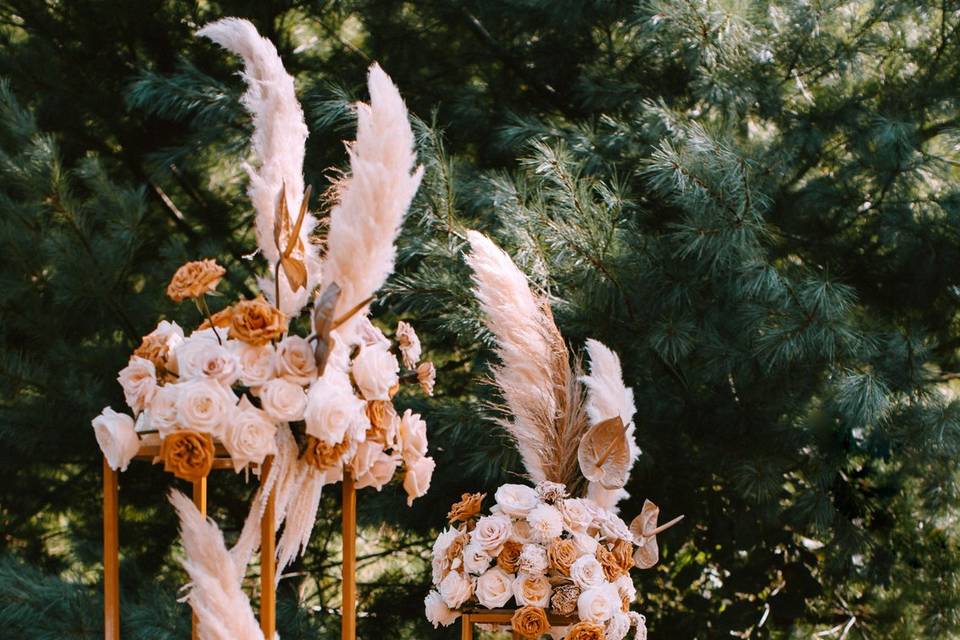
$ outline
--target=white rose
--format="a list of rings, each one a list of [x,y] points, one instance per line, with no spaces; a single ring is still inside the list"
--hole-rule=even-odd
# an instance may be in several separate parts
[[[596,539],[589,535],[581,533],[576,533],[572,536],[579,555],[586,556],[594,556],[598,547],[598,543]]]
[[[403,486],[408,496],[407,502],[408,506],[412,506],[413,501],[417,498],[423,496],[429,489],[433,472],[435,468],[435,461],[429,457],[423,457],[407,467],[406,473],[404,477]]]
[[[211,339],[206,333],[196,332],[176,349],[179,377],[181,381],[203,378],[209,378],[217,380],[226,386],[230,386],[238,379],[240,372],[239,362],[234,352],[227,347],[218,343],[215,338]]]
[[[504,607],[513,595],[512,585],[515,577],[511,574],[505,572],[499,567],[494,567],[481,575],[476,582],[475,595],[482,606],[492,609]]]
[[[260,388],[275,377],[275,350],[272,344],[254,345],[237,340],[229,343],[230,347],[236,358],[239,368],[239,379],[242,384],[253,389]]]
[[[601,585],[605,583],[605,577],[603,569],[600,563],[592,556],[581,556],[572,565],[570,571],[570,577],[581,590],[585,591]]]
[[[172,431],[180,428],[177,411],[177,403],[180,384],[167,384],[157,389],[148,407],[151,427],[157,429],[162,438]]]
[[[389,350],[389,344],[379,342],[372,345],[363,345],[351,364],[351,371],[354,381],[366,400],[390,400],[390,389],[398,384],[399,365],[396,358]]]
[[[552,589],[548,578],[544,575],[537,575],[519,574],[512,584],[512,588],[515,600],[519,606],[531,606],[545,608],[549,606]]]
[[[559,511],[553,506],[541,503],[531,510],[527,516],[527,520],[531,527],[531,532],[536,539],[542,542],[548,542],[560,536],[563,531],[563,524],[562,517]]]
[[[236,405],[236,397],[227,389],[215,380],[207,378],[201,378],[178,384],[177,411],[178,421],[183,427],[210,434],[219,437],[230,418]]]
[[[397,326],[395,337],[402,355],[404,366],[408,369],[413,369],[417,364],[420,358],[422,349],[420,341],[413,327],[404,321],[400,321]]]
[[[428,621],[432,623],[435,629],[440,625],[446,627],[450,625],[459,618],[460,613],[452,610],[446,605],[441,595],[436,590],[432,590],[426,597],[424,601],[425,605],[425,614]]]
[[[489,567],[492,561],[492,557],[476,542],[472,541],[463,548],[463,565],[465,570],[470,574],[479,575],[485,572]]]
[[[427,451],[427,444],[426,423],[422,420],[420,415],[412,413],[410,409],[406,409],[400,421],[398,434],[404,460],[409,464],[426,455]]]
[[[288,336],[279,343],[276,353],[276,370],[278,375],[302,386],[306,386],[317,377],[316,357],[312,345],[304,338],[297,336]]]
[[[230,454],[234,469],[238,472],[250,463],[262,464],[267,455],[276,454],[276,426],[263,410],[258,409],[244,396],[226,426],[223,438],[224,446]]]
[[[446,561],[446,553],[449,547],[452,543],[461,533],[452,527],[450,527],[439,535],[434,544],[432,550],[433,554],[432,567],[433,572],[432,579],[434,585],[438,584],[446,574],[449,569],[449,565]]]
[[[559,507],[563,520],[565,528],[572,533],[576,533],[585,532],[591,525],[593,521],[593,511],[587,505],[583,499],[578,498],[574,499],[566,499],[560,502]]]
[[[471,580],[463,574],[457,571],[450,571],[439,584],[439,592],[445,604],[449,607],[455,609],[459,607],[470,598],[473,592]]]
[[[157,389],[156,369],[153,362],[138,356],[132,356],[125,368],[120,371],[117,379],[122,387],[127,405],[136,413],[141,412],[151,400]]]
[[[616,587],[608,583],[582,591],[578,599],[578,616],[580,620],[596,623],[602,623],[610,619],[614,614],[620,610],[621,604]]]
[[[370,424],[365,411],[366,403],[354,395],[345,376],[328,368],[327,372],[312,385],[307,395],[307,402],[304,414],[307,433],[331,445],[340,444],[349,433],[365,433]]]
[[[497,489],[495,493],[495,499],[501,510],[505,514],[516,517],[524,517],[535,507],[539,504],[539,499],[535,490],[531,487],[525,485],[515,484],[504,484]]]
[[[546,573],[549,563],[546,549],[540,545],[534,544],[524,544],[518,560],[518,570],[522,573],[533,575],[541,575]]]
[[[398,456],[387,454],[377,443],[361,443],[358,448],[370,444],[370,449],[376,452],[366,471],[356,476],[356,488],[361,489],[367,487],[372,487],[379,491],[391,480],[400,462]]]
[[[625,599],[629,602],[635,602],[637,593],[634,583],[628,574],[620,576],[612,583],[618,590],[621,599]]]
[[[115,470],[125,471],[129,463],[138,452],[140,443],[134,427],[134,421],[130,416],[116,412],[107,406],[98,417],[92,420],[92,424],[97,442],[110,467]]]
[[[612,513],[608,513],[607,516],[600,525],[600,532],[606,539],[613,540],[619,539],[632,540],[633,536],[625,522],[618,516]]]
[[[483,549],[493,556],[498,555],[503,546],[510,538],[512,531],[511,519],[504,515],[490,515],[481,517],[478,521],[472,535],[472,539]]]
[[[631,622],[629,616],[622,612],[616,612],[607,623],[605,633],[605,640],[624,640],[629,632],[631,626]]]
[[[291,422],[303,419],[308,397],[301,386],[283,378],[276,378],[269,381],[260,388],[260,400],[263,408],[271,418],[279,422]]]

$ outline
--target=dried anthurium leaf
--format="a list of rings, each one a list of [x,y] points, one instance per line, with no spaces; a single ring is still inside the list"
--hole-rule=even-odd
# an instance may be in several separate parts
[[[341,291],[340,287],[335,283],[331,283],[321,294],[314,307],[313,321],[316,339],[315,354],[319,375],[323,375],[324,370],[332,348],[330,333],[335,327],[335,320],[334,315]]]
[[[578,450],[578,459],[581,471],[588,481],[597,483],[607,489],[617,489],[623,487],[628,479],[630,463],[630,450],[626,430],[620,417],[616,416],[598,423],[590,428],[583,436]]]
[[[659,507],[649,500],[645,500],[641,513],[633,519],[629,528],[634,537],[634,542],[637,547],[634,554],[634,564],[641,569],[647,569],[652,567],[659,561],[659,550],[656,536],[681,521],[685,517],[682,515],[677,517],[661,526],[657,525],[659,514]]]

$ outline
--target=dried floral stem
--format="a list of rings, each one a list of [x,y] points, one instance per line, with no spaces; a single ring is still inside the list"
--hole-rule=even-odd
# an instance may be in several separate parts
[[[195,299],[198,308],[209,323],[218,342],[218,344],[223,345],[223,342],[213,320],[212,315],[206,302],[205,296],[201,296]]]

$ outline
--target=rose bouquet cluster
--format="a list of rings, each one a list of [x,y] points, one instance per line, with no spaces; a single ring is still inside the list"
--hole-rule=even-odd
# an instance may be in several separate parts
[[[427,455],[426,425],[419,415],[407,410],[401,417],[391,402],[402,381],[414,383],[431,395],[435,371],[431,363],[418,364],[422,347],[412,326],[401,321],[396,331],[397,349],[407,370],[403,375],[390,341],[365,318],[359,319],[358,345],[351,352],[336,342],[321,372],[313,337],[290,335],[285,314],[262,298],[240,301],[211,316],[204,297],[214,291],[225,270],[210,259],[186,264],[176,272],[166,292],[175,301],[192,299],[209,318],[187,337],[176,323],[162,321],[142,342],[118,376],[126,401],[136,419],[107,409],[93,422],[97,438],[111,466],[124,468],[140,446],[136,432],[157,432],[161,440],[160,458],[169,472],[191,481],[207,475],[212,467],[216,442],[222,444],[237,472],[277,453],[277,432],[279,425],[296,425],[295,433],[302,433],[302,458],[322,473],[324,485],[341,480],[344,467],[353,472],[358,488],[370,486],[380,490],[402,465],[406,468],[404,486],[411,500],[425,493],[435,464]]]
[[[495,502],[488,515],[479,515],[484,494],[465,494],[448,515],[450,526],[438,536],[433,548],[432,570],[435,589],[426,597],[426,616],[435,625],[450,625],[464,608],[515,609],[510,625],[523,638],[538,638],[546,633],[569,640],[623,640],[632,626],[637,628],[637,638],[645,635],[645,618],[629,609],[637,593],[628,572],[635,566],[648,569],[657,562],[655,534],[647,530],[657,508],[649,502],[642,513],[629,527],[619,516],[588,498],[570,498],[563,484],[544,481],[533,487],[516,484],[503,484],[495,493]],[[551,629],[547,613],[579,620],[573,624]]]
[[[484,494],[464,494],[448,515],[450,526],[440,533],[433,548],[432,568],[434,589],[425,598],[426,617],[436,626],[452,624],[464,611],[478,608],[505,609],[516,636],[536,639],[546,634],[569,640],[623,640],[634,627],[636,638],[646,638],[645,618],[629,609],[637,594],[629,573],[631,567],[650,568],[659,561],[656,535],[679,521],[683,516],[657,528],[658,507],[648,500],[629,526],[618,515],[617,503],[627,495],[624,487],[640,450],[635,441],[633,392],[624,384],[619,357],[600,342],[587,340],[590,373],[581,372],[578,359],[572,366],[566,344],[555,323],[546,297],[534,295],[526,278],[509,257],[487,237],[472,230],[466,234],[471,248],[465,259],[473,271],[474,292],[495,341],[500,363],[492,369],[493,382],[503,399],[504,414],[495,422],[513,439],[532,485],[505,484],[498,488],[489,514],[480,516]]]

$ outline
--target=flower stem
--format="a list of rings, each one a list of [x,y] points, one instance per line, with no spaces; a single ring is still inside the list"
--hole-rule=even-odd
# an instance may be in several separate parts
[[[219,344],[222,346],[223,342],[219,333],[215,325],[208,306],[205,299],[205,296],[201,296],[200,298],[196,299],[197,307],[205,317],[209,323]]]

